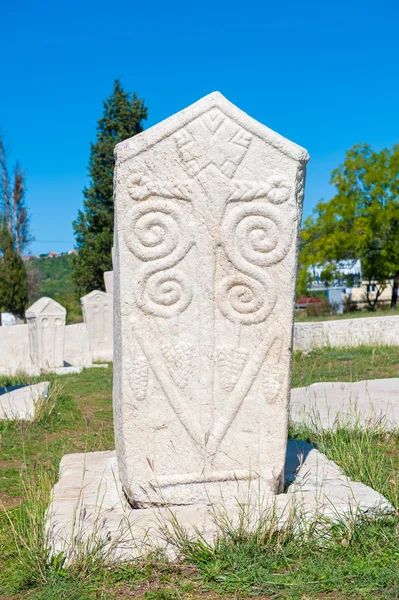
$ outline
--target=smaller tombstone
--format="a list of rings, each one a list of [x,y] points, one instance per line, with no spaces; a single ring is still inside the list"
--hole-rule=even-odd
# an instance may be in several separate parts
[[[106,292],[106,293],[111,295],[112,297],[113,295],[113,271],[106,271],[108,272],[104,272],[104,281]]]
[[[112,361],[113,355],[113,299],[111,295],[100,291],[93,291],[81,298],[81,301],[84,320],[88,330],[91,355],[93,360],[97,360]]]
[[[64,365],[64,343],[66,312],[65,308],[55,301],[47,297],[43,297],[34,303],[26,312],[26,317],[28,325],[30,354],[33,364],[41,369],[45,369],[61,367]]]
[[[0,325],[3,326],[9,326],[16,325],[17,323],[16,317],[12,313],[6,312],[2,312],[0,316]]]

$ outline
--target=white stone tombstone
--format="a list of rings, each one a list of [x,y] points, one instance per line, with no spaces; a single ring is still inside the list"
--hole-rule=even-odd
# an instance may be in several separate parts
[[[115,314],[114,375],[114,410],[119,473],[125,491],[133,506],[164,503],[179,504],[248,501],[249,495],[275,493],[281,489],[287,439],[293,321],[298,239],[308,152],[249,117],[218,93],[212,93],[181,112],[116,147],[116,194],[114,278]]]
[[[0,326],[12,326],[17,324],[17,321],[15,315],[11,313],[7,312],[2,312],[0,316]]]
[[[41,369],[46,369],[60,367],[64,366],[64,343],[66,312],[65,308],[55,301],[47,297],[42,297],[33,304],[26,312],[26,317],[28,325],[30,354],[33,364]]]
[[[113,355],[113,297],[110,295],[101,291],[93,291],[81,298],[84,321],[87,327],[92,360],[97,360],[112,361]]]
[[[103,274],[106,293],[111,295],[113,295],[113,271],[107,271]]]

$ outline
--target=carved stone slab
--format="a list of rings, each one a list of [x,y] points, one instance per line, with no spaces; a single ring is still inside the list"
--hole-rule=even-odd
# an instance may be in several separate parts
[[[50,368],[62,367],[64,364],[64,344],[66,313],[66,309],[58,303],[52,299],[47,297],[42,297],[27,309],[26,315],[29,333],[29,340],[30,354],[33,364],[41,369],[46,370]]]
[[[113,295],[113,271],[105,271],[103,277],[104,275],[104,282],[107,295],[108,294]]]
[[[247,501],[249,492],[264,494],[280,490],[286,450],[297,245],[304,189],[307,152],[255,121],[215,92],[186,109],[116,147],[114,270],[115,325],[114,362],[114,408],[118,465],[123,487],[133,506],[164,503],[181,504],[218,502]]]
[[[99,291],[93,291],[81,298],[83,316],[88,330],[90,348],[92,360],[99,360],[112,361],[113,355],[113,298],[110,294]]]

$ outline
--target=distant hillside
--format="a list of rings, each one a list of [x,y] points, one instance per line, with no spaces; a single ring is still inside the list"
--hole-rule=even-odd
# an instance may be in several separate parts
[[[30,295],[29,302],[31,304],[39,298],[45,296],[52,298],[64,306],[67,310],[67,323],[73,323],[82,321],[81,305],[75,295],[71,277],[72,271],[72,261],[73,257],[66,254],[55,258],[45,257],[33,258],[26,262],[30,283]]]

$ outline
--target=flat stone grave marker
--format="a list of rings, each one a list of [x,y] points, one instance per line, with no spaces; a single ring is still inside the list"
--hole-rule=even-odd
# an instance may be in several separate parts
[[[278,493],[282,485],[287,440],[293,320],[298,237],[304,191],[307,152],[249,117],[218,93],[213,93],[181,112],[116,147],[114,287],[115,304],[114,405],[118,467],[123,487],[132,506],[248,501],[250,495]]]

